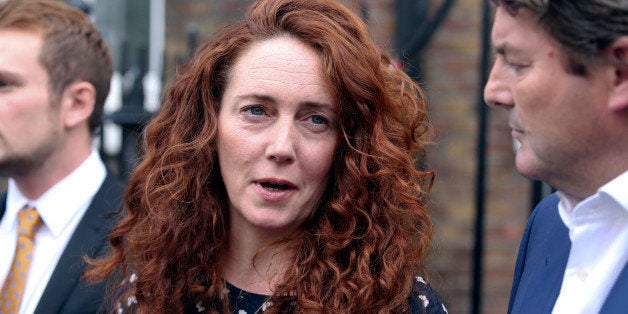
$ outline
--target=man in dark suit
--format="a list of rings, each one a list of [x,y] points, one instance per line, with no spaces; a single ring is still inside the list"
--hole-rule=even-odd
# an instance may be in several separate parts
[[[628,126],[628,2],[603,0],[492,0],[496,7],[492,38],[496,58],[484,92],[486,102],[491,106],[507,109],[512,134],[519,145],[515,161],[517,170],[528,178],[544,181],[559,191],[539,203],[529,220],[519,251],[508,313],[628,313]]]
[[[104,284],[89,286],[81,279],[85,266],[84,256],[95,257],[107,250],[107,238],[114,222],[112,215],[119,207],[122,188],[114,177],[107,170],[91,143],[102,117],[103,105],[108,93],[112,70],[111,55],[102,37],[86,15],[60,1],[36,0],[9,0],[0,3],[0,175],[9,177],[7,193],[0,196],[0,281],[2,288],[0,295],[0,308],[6,313],[62,313],[95,312],[103,309]],[[23,223],[27,220],[33,222],[26,232]]]

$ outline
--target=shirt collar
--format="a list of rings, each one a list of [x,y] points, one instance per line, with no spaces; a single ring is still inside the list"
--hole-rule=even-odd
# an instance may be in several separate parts
[[[27,204],[36,208],[41,218],[43,223],[51,232],[54,236],[58,236],[64,230],[75,215],[86,208],[93,196],[97,191],[104,180],[106,173],[106,169],[96,149],[92,149],[90,156],[78,167],[74,171],[50,188],[36,200],[30,200],[23,195],[19,190],[14,180],[9,179],[7,193],[7,209],[6,218],[15,220],[18,212],[23,206]]]
[[[601,187],[599,191],[604,194],[612,198],[616,202],[628,213],[628,171],[625,172],[613,180]]]
[[[628,182],[628,171],[626,171],[601,187],[600,187],[596,193],[579,202],[578,200],[560,191],[556,192],[560,200],[558,207],[559,213],[561,218],[567,227],[571,230],[574,228],[575,219],[577,212],[586,209],[591,204],[598,201],[608,205],[603,207],[605,209],[598,214],[607,216],[612,218],[617,215],[628,214]]]

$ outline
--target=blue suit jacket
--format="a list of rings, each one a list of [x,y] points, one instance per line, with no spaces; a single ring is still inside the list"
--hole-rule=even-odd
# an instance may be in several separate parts
[[[508,312],[513,314],[530,313],[551,313],[559,294],[571,246],[567,228],[562,221],[558,212],[559,199],[554,193],[546,198],[536,207],[529,220],[522,239],[515,269]],[[628,270],[625,264],[623,269],[604,303],[600,313],[607,314],[620,313],[624,314],[628,313]]]
[[[83,259],[85,255],[92,258],[102,255],[108,248],[108,237],[116,217],[113,213],[119,209],[123,188],[114,175],[108,173],[105,179],[89,206],[66,247],[39,301],[35,313],[91,313],[104,312],[108,310],[102,306],[105,294],[106,284],[89,285],[81,279],[86,265]],[[0,199],[0,217],[2,217],[6,208],[6,194],[1,194]]]

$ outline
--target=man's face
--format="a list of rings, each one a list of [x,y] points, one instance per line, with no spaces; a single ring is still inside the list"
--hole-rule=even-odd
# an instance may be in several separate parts
[[[50,102],[50,98],[47,72],[40,63],[38,57],[41,51],[42,41],[38,32],[24,31],[12,29],[0,29],[0,174],[13,177],[23,175],[34,169],[41,167],[54,150],[59,146],[59,139],[63,129],[58,106],[53,106]]]
[[[536,20],[529,11],[522,9],[513,17],[502,8],[497,7],[492,34],[492,41],[496,53],[494,65],[484,92],[486,102],[492,106],[507,109],[512,135],[521,145],[516,154],[516,165],[519,172],[528,178],[542,180],[559,189],[563,188],[566,183],[585,178],[591,161],[595,159],[597,154],[607,150],[604,133],[605,113],[611,86],[608,82],[608,74],[593,67],[588,77],[577,76],[567,72],[563,54],[558,44],[538,25]]]

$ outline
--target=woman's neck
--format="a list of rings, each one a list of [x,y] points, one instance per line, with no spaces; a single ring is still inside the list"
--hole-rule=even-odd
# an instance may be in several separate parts
[[[242,233],[235,234],[235,232],[231,234],[228,251],[222,259],[225,280],[237,287],[246,291],[259,294],[270,295],[273,293],[275,287],[282,279],[286,268],[290,260],[290,254],[285,250],[285,246],[277,245],[275,238],[271,241],[266,237],[259,235],[249,235]]]

